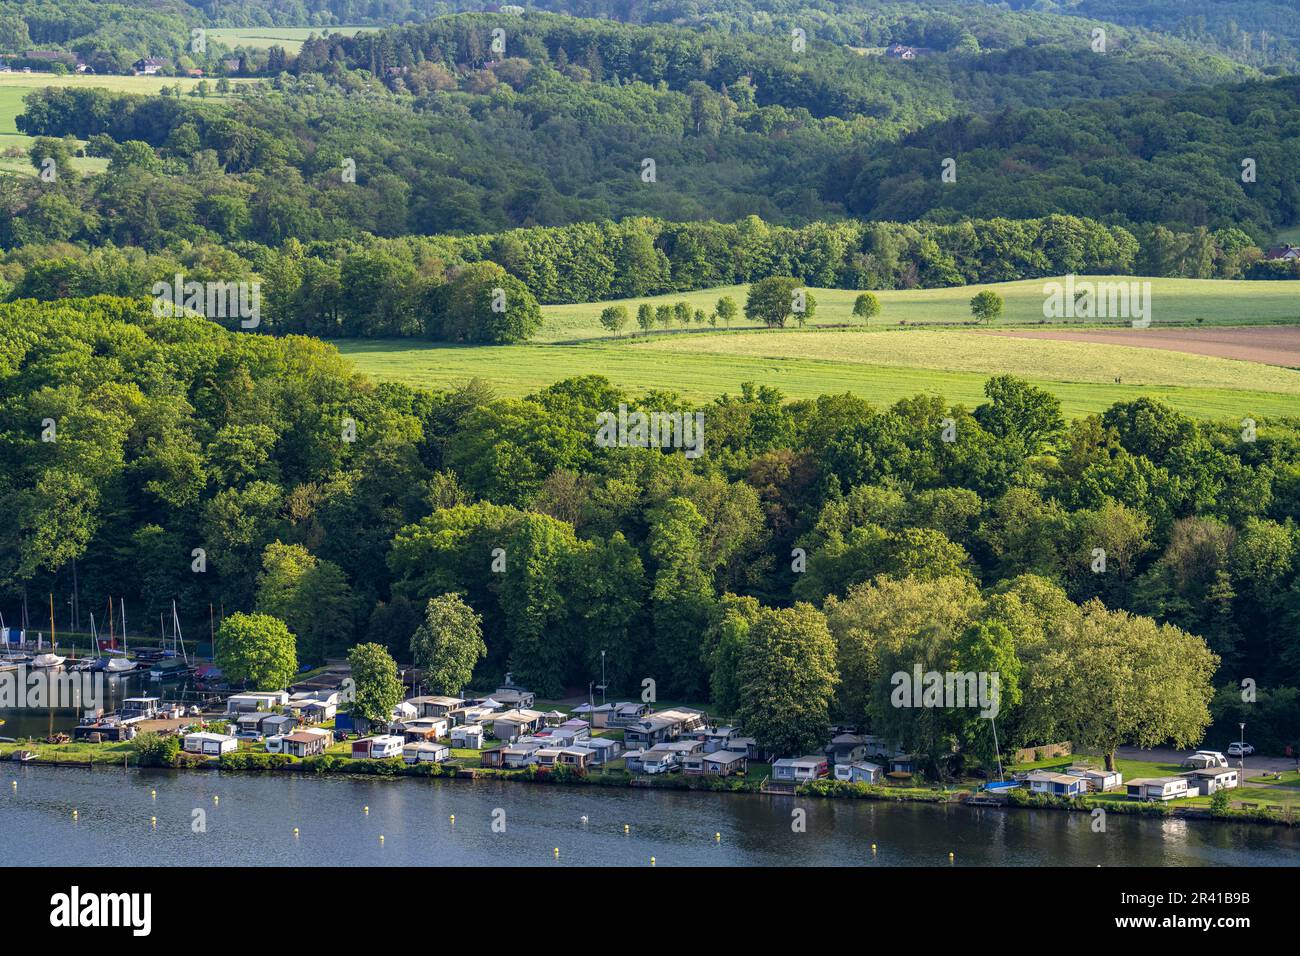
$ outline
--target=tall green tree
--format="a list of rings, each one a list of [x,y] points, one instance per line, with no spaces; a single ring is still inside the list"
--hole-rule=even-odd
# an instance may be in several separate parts
[[[353,691],[351,703],[351,713],[375,724],[387,725],[397,704],[401,701],[404,689],[395,661],[382,645],[368,643],[354,646],[348,655]]]
[[[487,654],[482,632],[482,619],[458,594],[448,593],[429,600],[423,621],[416,630],[411,640],[411,650],[415,664],[422,669],[425,683],[434,694],[455,695],[470,683],[475,665]]]
[[[740,653],[737,674],[740,704],[736,714],[741,724],[765,748],[782,755],[800,755],[814,751],[824,743],[829,725],[829,704],[839,680],[834,642],[822,613],[807,603],[798,603],[787,609],[763,609],[749,627]]]
[[[298,671],[295,637],[281,620],[266,614],[233,613],[225,618],[217,630],[215,662],[227,680],[235,684],[244,684],[255,690],[282,690],[290,684]]]

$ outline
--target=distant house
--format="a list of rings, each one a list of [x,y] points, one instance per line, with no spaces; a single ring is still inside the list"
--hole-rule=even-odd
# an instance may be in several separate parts
[[[450,712],[465,705],[466,701],[460,698],[437,695],[428,695],[410,698],[408,702],[418,708],[418,717],[448,717]]]
[[[535,694],[520,686],[513,683],[511,673],[506,673],[504,683],[494,691],[491,698],[507,708],[526,709],[532,708],[535,702]]]
[[[653,748],[649,750],[631,752],[627,754],[626,765],[628,770],[652,775],[668,773],[680,768],[680,756],[672,751],[658,748]]]
[[[1028,774],[1025,779],[1031,792],[1063,797],[1075,797],[1083,795],[1088,789],[1087,780],[1082,776],[1045,771],[1035,771]]]
[[[1300,246],[1287,244],[1268,248],[1265,253],[1265,259],[1272,261],[1295,261],[1300,260]]]
[[[478,749],[482,748],[486,732],[481,724],[467,724],[452,728],[450,735],[452,746],[464,749]]]
[[[492,721],[492,732],[495,737],[501,740],[512,741],[526,734],[530,734],[539,728],[542,722],[543,715],[539,712],[525,709],[519,710],[509,710],[493,716]]]
[[[885,56],[889,58],[909,61],[932,54],[934,50],[930,48],[911,46],[896,42],[885,48]]]
[[[155,57],[146,57],[136,61],[132,65],[132,71],[134,75],[156,75],[167,65],[167,61],[163,59]]]
[[[392,732],[403,736],[406,741],[414,741],[436,739],[447,737],[450,729],[449,720],[445,717],[419,717],[404,721],[394,725]]]
[[[545,746],[539,741],[530,740],[517,742],[506,747],[501,750],[502,757],[501,766],[507,769],[519,769],[537,762],[535,753]]]
[[[401,749],[401,754],[405,763],[412,764],[430,762],[436,763],[446,761],[450,756],[450,749],[445,745],[430,741],[420,741],[405,744]]]
[[[878,784],[883,781],[883,768],[878,764],[862,761],[849,764],[839,763],[834,766],[834,775],[836,780],[855,783]]]
[[[738,736],[739,732],[736,728],[728,726],[715,728],[709,727],[702,728],[695,733],[696,738],[703,742],[703,750],[707,753],[712,753],[726,749],[727,744],[734,738]]]
[[[452,722],[453,726],[468,724],[480,724],[490,722],[491,715],[499,708],[488,707],[478,704],[471,705],[467,705],[450,710],[447,715]]]
[[[682,766],[685,773],[693,775],[711,775],[726,776],[746,773],[748,760],[744,754],[720,750],[711,752],[701,750],[683,757]]]
[[[240,714],[235,721],[238,732],[241,736],[252,737],[264,736],[263,723],[269,719],[278,716],[272,713],[258,711],[256,712]]]
[[[645,703],[621,702],[613,705],[613,711],[607,719],[607,726],[614,727],[625,727],[636,723],[650,712],[650,707]]]
[[[589,725],[584,721],[575,719],[566,721],[556,726],[551,726],[538,731],[537,736],[545,738],[551,745],[571,746],[585,741],[590,735]]]
[[[1220,789],[1229,789],[1236,788],[1239,784],[1239,775],[1237,769],[1221,767],[1213,767],[1193,770],[1185,775],[1198,783],[1201,794],[1209,795]]]
[[[619,741],[610,738],[600,737],[594,737],[583,740],[582,746],[592,752],[590,763],[594,766],[602,765],[617,758],[622,751],[622,747]]]
[[[332,694],[324,697],[299,697],[290,701],[287,708],[299,717],[303,723],[321,723],[334,718],[337,713],[337,701],[330,700],[329,697],[338,697]]]
[[[393,735],[380,735],[361,739],[353,742],[350,755],[355,759],[384,759],[401,755],[405,741],[400,737]]]
[[[686,708],[678,708],[650,714],[625,727],[624,739],[628,746],[652,747],[662,742],[675,740],[704,726],[707,716],[702,712]]]
[[[589,763],[592,752],[586,748],[578,747],[571,747],[559,748],[545,747],[535,751],[534,756],[539,768],[553,769],[559,766],[567,766],[584,771]]]
[[[599,729],[607,727],[615,709],[615,704],[606,703],[599,705],[583,704],[573,709],[571,713],[590,721],[592,727]]]
[[[727,740],[722,749],[731,752],[742,753],[749,759],[758,759],[758,746],[756,738],[751,737],[733,736]]]
[[[803,757],[783,758],[779,759],[772,764],[772,777],[776,780],[801,782],[816,779],[827,775],[829,771],[826,758],[821,755],[808,755]]]
[[[1088,790],[1102,792],[1120,787],[1124,781],[1121,772],[1094,768],[1083,765],[1073,765],[1065,769],[1064,774],[1081,777],[1085,780]]]
[[[283,714],[274,714],[264,718],[259,727],[259,731],[265,735],[288,735],[295,731],[299,723],[296,717]]]
[[[1175,776],[1159,778],[1142,778],[1131,780],[1126,785],[1127,797],[1131,799],[1150,801],[1166,801],[1189,796],[1189,780],[1185,777]]]
[[[833,738],[825,751],[826,758],[832,765],[851,764],[863,760],[867,755],[866,742],[862,736],[850,733],[841,733]]]
[[[310,730],[303,730],[282,737],[281,746],[282,752],[297,757],[307,757],[324,753],[330,739],[325,734],[314,732]]]
[[[287,706],[289,699],[287,692],[283,691],[271,692],[248,692],[232,695],[226,700],[226,713],[230,714],[251,712],[261,710],[267,710],[273,707],[282,707]]]
[[[233,736],[208,732],[196,732],[185,735],[183,739],[183,749],[189,753],[197,753],[207,755],[218,755],[236,750],[238,746],[237,739]]]
[[[223,69],[228,73],[238,73],[242,68],[242,59],[239,57],[228,57],[221,60]]]
[[[912,755],[898,755],[889,759],[888,763],[889,769],[889,773],[908,775],[916,773],[919,765],[917,760]]]

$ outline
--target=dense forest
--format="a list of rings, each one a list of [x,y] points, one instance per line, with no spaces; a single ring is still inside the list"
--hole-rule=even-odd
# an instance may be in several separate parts
[[[1296,280],[1300,264],[1265,260],[1263,249],[1300,221],[1299,118],[1291,29],[1252,1],[1203,7],[1139,1],[1140,16],[1100,0],[1009,10],[980,2],[851,3],[558,0],[521,13],[417,0],[18,4],[0,1],[0,52],[64,48],[111,72],[145,52],[212,67],[223,47],[194,60],[184,47],[193,26],[322,26],[295,54],[277,46],[218,68],[254,82],[148,96],[75,85],[37,89],[17,119],[34,175],[0,172],[0,505],[0,598],[7,616],[47,595],[76,596],[79,615],[122,597],[147,621],[177,602],[189,633],[235,613],[261,611],[285,622],[301,662],[315,664],[369,640],[410,661],[412,636],[435,615],[481,623],[486,649],[478,679],[513,675],[547,697],[587,684],[604,651],[611,689],[630,694],[651,676],[665,699],[704,700],[789,753],[816,744],[831,718],[898,733],[937,761],[955,739],[974,762],[991,757],[982,723],[889,708],[887,675],[914,662],[1004,675],[1003,744],[1198,741],[1210,714],[1222,730],[1237,718],[1242,680],[1262,687],[1250,718],[1257,745],[1275,749],[1300,739],[1300,420],[1201,422],[1145,397],[1067,422],[1057,397],[1010,374],[991,378],[975,408],[927,393],[886,406],[849,393],[793,401],[760,382],[697,407],[666,391],[628,392],[595,373],[506,399],[478,380],[427,391],[361,378],[322,337],[417,337],[466,345],[523,342],[541,326],[540,305],[655,295],[762,281],[867,290],[931,288],[1077,273]],[[146,295],[175,276],[204,283],[260,282],[260,327],[241,335],[236,318],[157,315]],[[703,417],[706,454],[598,444],[594,423],[619,407]],[[1121,686],[1170,708],[1149,726],[1080,726],[1126,707],[1094,696]],[[910,62],[881,55],[893,41],[922,48]],[[1090,47],[1091,31],[1105,20],[1106,52]],[[352,37],[326,30],[343,24],[377,27]]]
[[[102,297],[0,310],[0,499],[6,512],[0,573],[10,614],[21,594],[70,593],[74,561],[84,609],[123,595],[149,619],[177,598],[192,629],[206,626],[209,604],[220,612],[274,606],[296,635],[300,660],[317,661],[367,637],[404,657],[427,600],[458,591],[484,622],[486,676],[510,670],[545,695],[586,681],[601,650],[608,650],[611,686],[627,689],[653,674],[663,695],[713,694],[721,708],[740,707],[735,682],[747,627],[761,623],[765,608],[787,608],[814,630],[829,627],[845,689],[834,706],[849,716],[872,710],[870,688],[894,655],[917,654],[910,641],[929,642],[923,660],[941,660],[967,642],[1017,656],[1031,685],[1035,664],[1086,646],[1093,629],[1170,649],[1225,687],[1247,677],[1269,690],[1258,713],[1282,723],[1268,733],[1294,738],[1294,675],[1300,662],[1300,420],[1262,422],[1250,441],[1236,425],[1200,424],[1148,398],[1066,423],[1055,397],[1007,375],[987,382],[987,401],[972,410],[923,395],[883,408],[850,394],[787,402],[776,389],[752,385],[694,410],[671,394],[628,395],[597,376],[560,382],[521,400],[496,399],[484,382],[433,393],[360,379],[330,347],[309,338],[231,334],[200,318],[158,319],[139,301]],[[708,454],[594,446],[596,414],[619,407],[703,412]],[[1045,685],[1006,726],[1013,740],[1039,737],[1053,691]],[[1104,548],[1109,564],[1097,574],[1094,548]],[[954,441],[939,437],[951,418]],[[494,571],[494,548],[508,556]]]

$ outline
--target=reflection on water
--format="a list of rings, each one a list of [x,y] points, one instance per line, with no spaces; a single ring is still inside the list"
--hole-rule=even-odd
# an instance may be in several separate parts
[[[122,675],[70,673],[48,669],[34,670],[29,667],[25,672],[11,672],[14,676],[0,675],[0,679],[16,680],[19,673],[24,677],[18,688],[31,687],[34,680],[46,682],[46,700],[52,697],[48,690],[51,679],[61,674],[77,679],[71,683],[80,690],[81,678],[88,676],[102,681],[102,699],[99,704],[107,714],[120,708],[123,699],[135,696],[160,696],[164,702],[180,701],[188,704],[199,703],[204,696],[193,685],[192,680],[170,681],[154,681],[143,671]],[[0,707],[0,736],[13,738],[44,737],[57,732],[69,732],[79,721],[89,704],[77,694],[71,707],[13,708]]]
[[[856,801],[477,781],[357,778],[287,774],[271,776],[230,773],[61,768],[0,764],[0,858],[11,864],[254,865],[648,865],[652,855],[658,865],[1046,866],[1055,865],[1263,866],[1300,864],[1300,835],[1286,828],[1108,815],[1106,833],[1093,832],[1087,814]],[[791,830],[791,810],[806,810],[806,833]],[[494,812],[505,821],[505,833],[492,831]]]

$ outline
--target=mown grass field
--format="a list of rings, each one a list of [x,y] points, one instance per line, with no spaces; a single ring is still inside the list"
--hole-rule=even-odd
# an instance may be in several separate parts
[[[321,35],[340,34],[348,37],[364,29],[379,29],[374,27],[340,26],[325,27],[266,27],[210,28],[206,31],[208,38],[233,49],[240,46],[250,49],[266,49],[277,45],[292,53],[297,53],[306,39],[313,34]]]
[[[1289,282],[1139,278],[1135,281],[1151,282],[1152,325],[1236,325],[1266,323],[1300,323],[1300,284]],[[1043,324],[1044,283],[1052,280],[1038,279],[938,289],[877,291],[882,312],[870,321],[871,328],[933,324],[971,324],[970,298],[986,287],[994,290],[1005,300],[1003,316],[990,325],[997,328]],[[624,337],[641,331],[635,326],[636,307],[644,301],[654,305],[685,301],[710,313],[720,296],[730,296],[743,311],[748,286],[738,285],[695,292],[614,301],[542,307],[546,326],[535,341],[559,341],[611,337],[599,324],[599,313],[609,305],[626,305],[630,318]],[[847,325],[862,327],[864,322],[851,314],[858,291],[812,288],[817,308],[808,326]],[[1081,328],[1099,323],[1082,320],[1049,323]],[[1117,281],[1118,277],[1081,276],[1077,281]],[[748,326],[743,313],[732,324],[732,330]]]
[[[613,337],[599,327],[598,314],[608,303],[544,307],[545,326],[537,341],[519,346],[459,347],[400,341],[348,341],[335,343],[366,375],[434,388],[449,388],[474,376],[487,380],[502,396],[521,396],[567,377],[596,373],[635,393],[651,387],[669,389],[692,399],[707,400],[750,381],[777,387],[792,399],[850,390],[880,405],[925,392],[972,406],[983,400],[983,384],[992,375],[1011,371],[1059,395],[1068,416],[1087,414],[1139,395],[1154,396],[1197,417],[1234,420],[1296,414],[1300,406],[1300,371],[1256,363],[1144,348],[999,336],[988,331],[1041,320],[1042,281],[996,285],[1007,302],[1007,317],[986,327],[933,328],[938,322],[962,322],[973,288],[881,292],[883,312],[867,329],[857,320],[850,329],[818,327],[849,322],[854,291],[817,289],[817,320],[804,329],[754,330],[737,321],[731,331],[692,324],[690,330]],[[1300,322],[1300,290],[1285,282],[1232,283],[1197,280],[1152,280],[1157,322],[1172,324],[1204,318],[1206,325]],[[735,286],[694,293],[625,302],[631,312],[639,302],[685,301],[704,309],[726,294],[743,304],[746,287]]]

